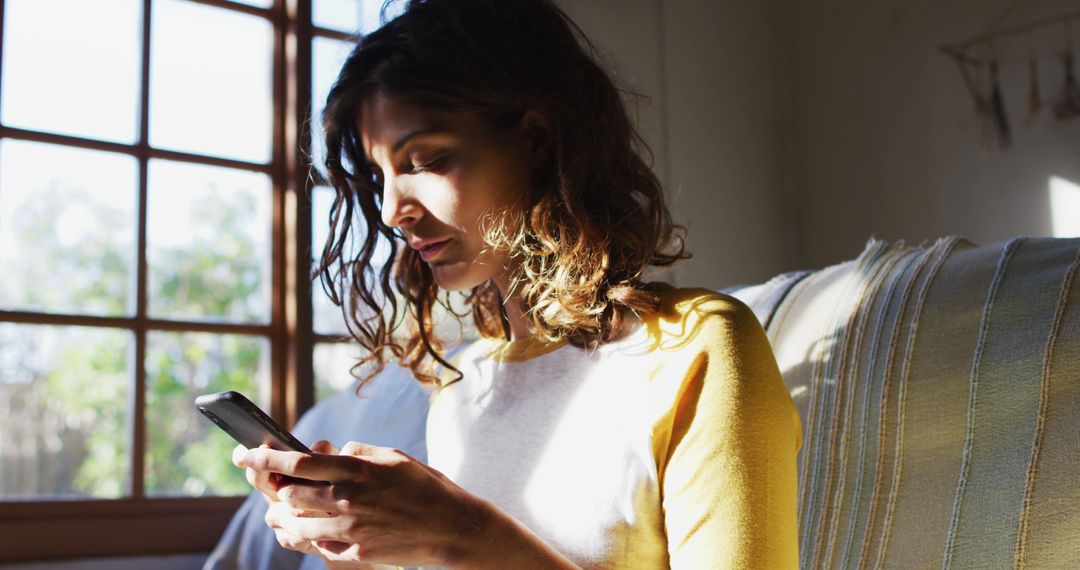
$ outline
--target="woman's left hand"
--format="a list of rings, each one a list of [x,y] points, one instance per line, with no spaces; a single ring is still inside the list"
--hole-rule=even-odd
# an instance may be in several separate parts
[[[309,553],[312,548],[329,561],[395,564],[405,566],[451,566],[463,563],[486,547],[484,535],[489,525],[501,512],[489,503],[467,492],[439,472],[398,450],[350,442],[339,451],[323,443],[320,447],[331,452],[310,454],[278,451],[267,448],[235,450],[234,464],[254,471],[248,478],[271,488],[258,488],[268,497],[277,497],[277,503],[271,500],[266,521],[280,536],[288,535],[294,549],[301,543]],[[274,473],[312,483],[269,475]]]

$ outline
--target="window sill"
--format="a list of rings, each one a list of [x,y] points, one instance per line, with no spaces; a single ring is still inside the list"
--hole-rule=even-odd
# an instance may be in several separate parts
[[[245,497],[215,497],[211,498],[163,499],[128,499],[105,501],[85,501],[0,503],[0,532],[4,545],[0,552],[0,562],[44,560],[101,556],[124,556],[209,551],[215,546],[232,516]]]

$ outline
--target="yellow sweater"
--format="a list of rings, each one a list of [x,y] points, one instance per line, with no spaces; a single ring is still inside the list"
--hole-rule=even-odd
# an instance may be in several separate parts
[[[465,488],[499,505],[576,563],[586,568],[797,568],[796,489],[796,455],[802,443],[799,416],[780,375],[765,334],[751,311],[736,299],[703,289],[667,289],[663,293],[662,311],[645,319],[625,338],[592,351],[529,339],[510,342],[483,339],[468,348],[454,361],[465,377],[436,391],[428,421],[429,463]]]

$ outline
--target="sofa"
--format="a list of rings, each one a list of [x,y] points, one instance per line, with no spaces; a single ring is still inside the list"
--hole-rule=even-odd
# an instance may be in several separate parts
[[[1080,568],[1080,275],[1080,239],[1017,239],[980,247],[958,238],[946,238],[924,247],[871,240],[856,259],[818,270],[787,273],[758,285],[725,290],[748,304],[764,325],[802,421],[803,443],[799,456],[800,568],[896,568],[901,569]],[[311,410],[295,429],[301,439],[361,440],[400,447],[422,459],[426,398],[406,370],[392,366],[377,379],[375,392],[360,400],[347,391]],[[235,518],[205,568],[297,569],[322,567],[317,559],[282,551],[262,519],[265,503],[253,494]]]
[[[1020,238],[981,247],[952,236],[922,247],[871,240],[856,259],[817,271],[782,275],[764,284],[730,291],[752,307],[764,324],[790,392],[801,415],[804,443],[799,455],[800,568],[1080,568],[1080,275],[1080,239]]]

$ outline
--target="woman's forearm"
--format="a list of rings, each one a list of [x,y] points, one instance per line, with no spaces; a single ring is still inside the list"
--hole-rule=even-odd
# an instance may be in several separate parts
[[[491,503],[484,502],[483,516],[466,525],[459,544],[449,547],[447,558],[447,567],[464,570],[484,570],[496,568],[512,568],[526,570],[572,569],[581,570],[578,566],[554,549],[524,525]]]

